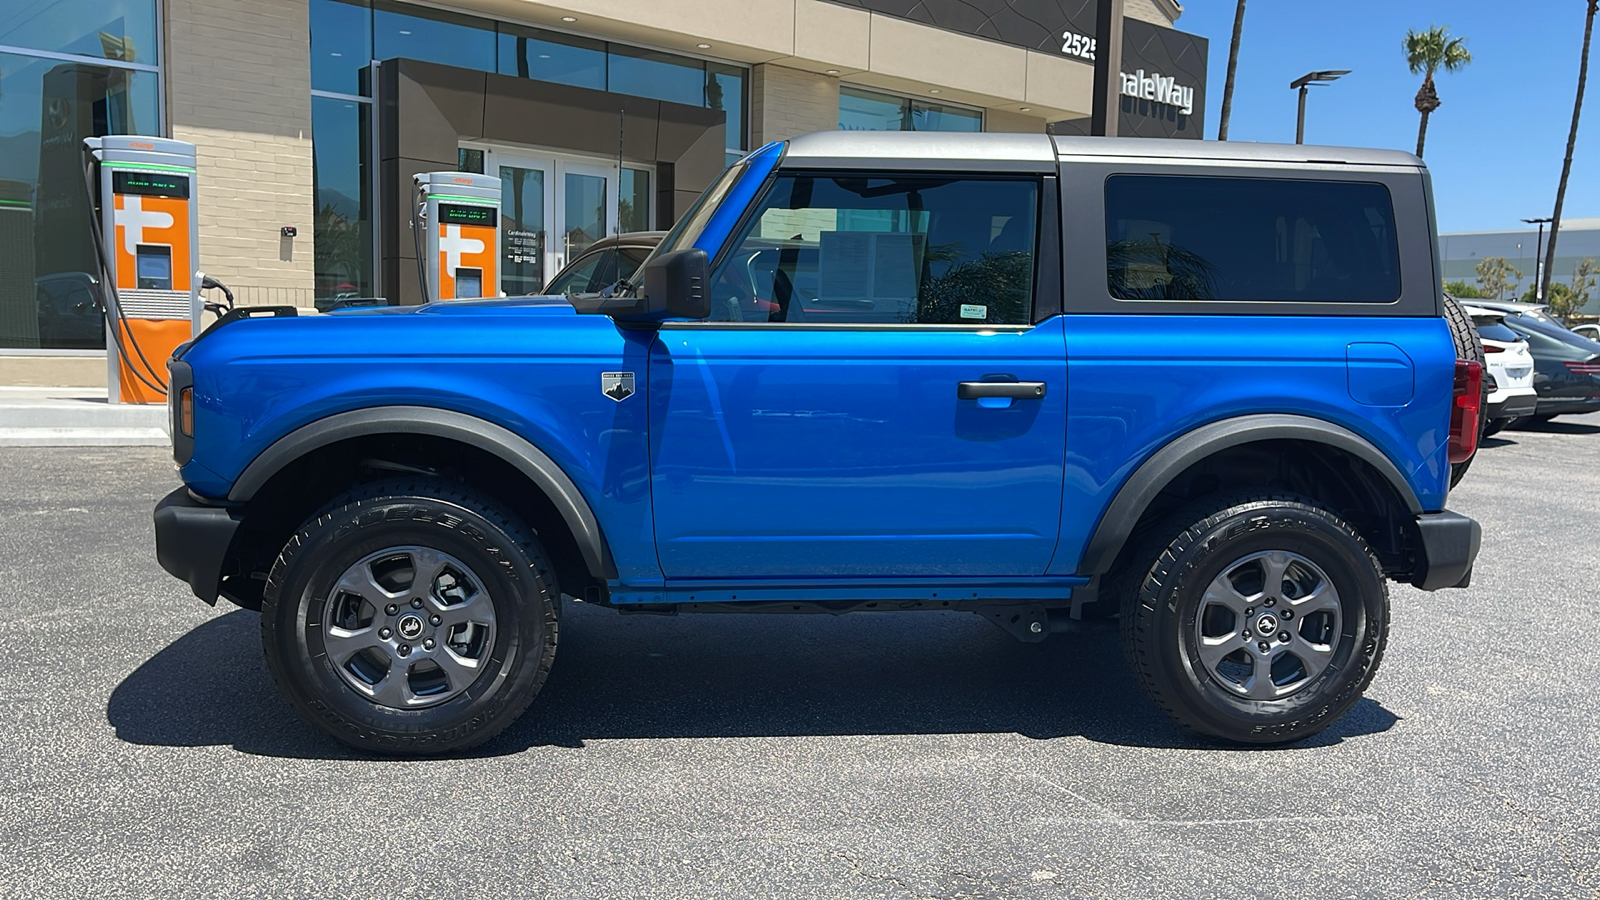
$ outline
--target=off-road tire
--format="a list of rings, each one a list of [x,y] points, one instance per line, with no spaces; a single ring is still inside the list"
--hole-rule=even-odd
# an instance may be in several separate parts
[[[364,751],[401,755],[432,755],[464,750],[490,739],[518,718],[542,688],[554,658],[559,635],[558,587],[548,558],[531,530],[487,496],[441,479],[409,478],[370,483],[338,498],[302,524],[277,557],[265,586],[261,613],[262,639],[269,671],[299,715],[345,743]],[[450,555],[472,569],[492,601],[496,626],[475,681],[436,705],[415,709],[384,706],[350,688],[321,647],[320,609],[329,602],[332,584],[353,564],[371,554],[399,544],[427,548]]]
[[[1201,736],[1241,744],[1264,745],[1288,743],[1312,736],[1339,718],[1358,701],[1379,667],[1387,636],[1389,597],[1378,561],[1363,538],[1339,517],[1302,497],[1282,495],[1245,495],[1192,506],[1166,520],[1169,541],[1152,540],[1127,558],[1140,574],[1138,590],[1125,593],[1121,624],[1124,651],[1138,681],[1154,701],[1178,723]],[[1339,594],[1342,621],[1330,664],[1301,688],[1277,700],[1250,700],[1226,689],[1199,660],[1195,624],[1207,586],[1236,560],[1269,549],[1302,555],[1324,571]]]
[[[1502,431],[1516,419],[1513,418],[1497,418],[1487,422],[1482,433],[1484,437],[1492,436]]]
[[[1486,358],[1481,338],[1470,317],[1456,298],[1447,293],[1443,295],[1444,301],[1445,318],[1450,328],[1458,359],[1474,361],[1483,366]],[[1463,462],[1451,464],[1450,487],[1454,487],[1463,479],[1475,456]],[[1480,401],[1480,411],[1487,406],[1487,382]]]

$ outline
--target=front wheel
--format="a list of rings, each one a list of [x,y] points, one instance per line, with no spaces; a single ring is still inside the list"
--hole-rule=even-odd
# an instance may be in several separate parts
[[[402,754],[428,754],[461,750],[485,741],[514,721],[537,694],[549,671],[558,638],[557,589],[546,556],[530,530],[488,498],[449,482],[421,479],[373,484],[346,495],[302,525],[271,568],[262,604],[262,636],[269,670],[300,715],[346,743],[363,750]]]
[[[1166,545],[1150,546],[1133,561],[1143,561],[1139,590],[1125,595],[1122,622],[1124,647],[1139,681],[1154,700],[1180,724],[1203,735],[1244,744],[1283,744],[1313,735],[1345,713],[1358,700],[1376,672],[1385,645],[1389,607],[1387,588],[1374,555],[1358,533],[1331,512],[1301,498],[1260,496],[1194,509],[1175,518],[1164,532],[1177,535]]]

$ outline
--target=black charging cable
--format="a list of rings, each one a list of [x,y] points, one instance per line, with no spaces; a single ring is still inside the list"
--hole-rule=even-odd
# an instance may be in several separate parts
[[[95,204],[95,191],[93,185],[93,164],[86,153],[84,169],[84,182],[93,220],[91,239],[100,268],[101,295],[97,298],[106,325],[129,371],[148,388],[164,396],[168,393],[168,385],[146,358],[128,326],[128,322],[116,293],[114,271],[102,238],[103,212]],[[132,344],[135,355],[151,378],[146,378],[133,363],[127,351],[127,344]],[[128,339],[126,345],[123,339],[124,333]]]

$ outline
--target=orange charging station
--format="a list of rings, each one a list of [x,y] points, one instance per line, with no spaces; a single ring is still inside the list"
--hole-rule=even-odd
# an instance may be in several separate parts
[[[496,177],[460,172],[417,173],[414,178],[421,221],[413,225],[422,229],[421,253],[427,300],[434,301],[500,296],[498,216],[501,202],[501,181]]]
[[[103,276],[114,290],[104,291],[107,314],[108,400],[113,403],[166,403],[166,395],[155,387],[166,384],[166,362],[177,347],[197,334],[202,306],[197,277],[196,151],[193,144],[165,139],[134,136],[109,136],[85,140],[86,150],[97,165],[98,205],[103,257],[110,270]]]

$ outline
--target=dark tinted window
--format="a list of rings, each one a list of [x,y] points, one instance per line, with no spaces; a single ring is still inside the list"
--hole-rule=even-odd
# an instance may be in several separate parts
[[[1480,336],[1484,339],[1505,342],[1514,342],[1521,339],[1519,334],[1497,321],[1489,323],[1480,323],[1476,326]]]
[[[615,253],[609,250],[600,250],[581,257],[554,278],[550,284],[545,287],[544,294],[564,294],[572,292],[586,292],[598,290],[608,285],[616,280],[614,274],[609,281],[601,281],[604,271],[616,272]]]
[[[926,175],[885,176],[800,174],[778,177],[739,243],[720,265],[713,282],[712,321],[937,324],[1027,324],[1030,312],[1039,192],[1038,180]]]
[[[1106,180],[1108,289],[1120,299],[1387,303],[1399,299],[1400,278],[1392,202],[1385,186],[1373,183],[1220,177],[1118,175]]]

